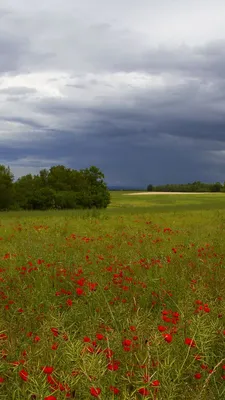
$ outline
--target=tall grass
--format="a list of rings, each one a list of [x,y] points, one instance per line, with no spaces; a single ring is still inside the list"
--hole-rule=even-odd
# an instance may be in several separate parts
[[[147,207],[135,208],[135,200],[130,197],[131,207],[124,207],[122,195],[120,206],[104,211],[6,213],[1,215],[0,225],[0,399],[74,399],[85,400],[93,398],[105,399],[141,399],[174,400],[225,399],[225,271],[224,266],[225,244],[225,212],[218,205],[223,201],[215,196],[210,210],[204,209],[205,203],[202,195],[202,209],[193,209],[188,202],[180,209],[167,204],[160,212]],[[117,194],[117,205],[120,200]]]

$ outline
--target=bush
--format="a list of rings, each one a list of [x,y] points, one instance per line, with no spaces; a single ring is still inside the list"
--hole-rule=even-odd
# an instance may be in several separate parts
[[[39,175],[32,176],[31,173],[20,178],[13,184],[13,177],[9,169],[0,166],[0,190],[2,188],[0,195],[0,209],[8,209],[17,210],[21,209],[32,210],[63,209],[79,209],[106,208],[110,202],[110,194],[104,180],[104,174],[98,168],[93,166],[88,169],[77,171],[60,165],[49,168],[50,170],[42,170]]]

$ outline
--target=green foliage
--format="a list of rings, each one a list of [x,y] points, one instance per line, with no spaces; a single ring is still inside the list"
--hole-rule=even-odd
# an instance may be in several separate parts
[[[154,186],[152,189],[153,191],[162,192],[194,192],[198,193],[205,192],[220,192],[224,191],[224,184],[223,186],[220,182],[212,183],[205,183],[198,181],[196,181],[192,183],[182,184],[170,184]],[[148,187],[147,190],[149,191]]]
[[[147,191],[153,191],[153,185],[151,184],[150,183],[147,187]]]
[[[12,173],[11,172],[9,167],[5,167],[4,165],[0,165],[0,210],[7,210],[10,206],[12,202],[13,192],[13,180],[14,178]]]
[[[97,167],[93,166],[79,171],[68,168],[62,165],[52,167],[48,170],[44,169],[40,171],[39,175],[33,175],[29,174],[24,176],[13,182],[13,176],[9,168],[0,165],[0,209],[5,210],[9,209],[14,210],[24,209],[29,210],[66,209],[77,209],[106,208],[110,202],[110,194],[104,180],[104,175]]]
[[[219,182],[217,182],[211,186],[211,191],[214,192],[220,192],[222,188],[222,184]]]

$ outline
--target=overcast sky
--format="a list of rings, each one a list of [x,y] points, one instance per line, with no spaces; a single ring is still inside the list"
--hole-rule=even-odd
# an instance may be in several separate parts
[[[37,0],[1,0],[0,5],[0,164],[10,165],[16,177],[29,173],[37,173],[40,169],[61,164],[77,169],[96,165],[105,173],[107,184],[145,187],[150,183],[156,184],[186,182],[195,180],[212,181],[225,181],[225,0]]]

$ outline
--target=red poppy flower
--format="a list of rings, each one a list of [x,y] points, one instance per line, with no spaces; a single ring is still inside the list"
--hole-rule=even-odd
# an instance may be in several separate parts
[[[138,391],[138,393],[142,395],[143,396],[147,396],[151,393],[145,388],[140,388]]]
[[[84,286],[85,280],[85,278],[80,278],[82,279],[77,280],[77,284],[80,286]]]
[[[100,340],[104,340],[105,338],[105,336],[103,334],[99,333],[97,333],[96,336],[97,339]]]
[[[122,346],[127,346],[127,347],[131,346],[132,342],[132,341],[128,339],[124,339],[122,343],[124,345]]]
[[[91,342],[91,339],[89,337],[85,336],[83,339],[84,342]]]
[[[54,386],[58,386],[58,382],[50,375],[47,375],[47,381],[50,385]]]
[[[46,366],[42,368],[42,371],[46,374],[51,374],[53,372],[54,368],[49,366]]]
[[[58,343],[53,343],[51,347],[52,350],[57,350],[58,346]]]
[[[93,283],[92,282],[88,283],[88,284],[90,291],[95,291],[98,285],[98,283]]]
[[[135,330],[136,332],[136,327],[134,326],[130,326],[129,329],[134,332]]]
[[[17,366],[21,364],[23,365],[25,362],[26,361],[22,359],[17,361],[12,362],[12,364],[13,366]]]
[[[117,388],[113,386],[110,386],[110,391],[116,395],[120,393],[120,390]]]
[[[119,369],[119,363],[117,362],[113,362],[111,363],[107,366],[108,370],[113,371],[115,371]]]
[[[197,373],[194,375],[195,379],[199,380],[197,379],[201,379],[201,373]]]
[[[90,389],[90,393],[92,396],[97,398],[101,393],[101,389],[100,388],[96,388],[92,387]]]
[[[22,380],[27,381],[28,379],[28,372],[25,370],[23,369],[19,371],[19,375]]]
[[[57,398],[55,396],[51,395],[46,397],[45,396],[44,400],[57,400]]]
[[[160,381],[159,380],[155,380],[151,383],[152,385],[152,386],[156,387],[160,386]]]
[[[125,352],[129,352],[131,349],[132,348],[128,346],[124,346],[123,349]]]
[[[67,334],[66,333],[62,335],[62,338],[65,340],[63,341],[68,341],[69,338]]]
[[[185,340],[185,344],[186,344],[191,347],[196,347],[196,344],[194,340],[190,338],[186,338]]]
[[[167,327],[162,325],[159,325],[158,328],[159,331],[162,332],[166,331],[167,329]]]
[[[95,352],[95,348],[91,346],[89,346],[86,348],[89,353],[94,353]]]
[[[80,296],[84,294],[84,293],[83,289],[79,288],[76,288],[76,292],[78,296]]]
[[[163,337],[164,335],[164,339],[167,343],[171,343],[173,338],[172,339],[172,335],[170,334],[164,334]]]
[[[208,370],[209,375],[210,374],[214,372],[213,371],[215,370],[212,369]]]
[[[0,335],[0,340],[6,340],[8,338],[6,334],[2,333]]]
[[[59,333],[57,328],[51,328],[51,330],[54,336],[56,337],[60,334]]]

